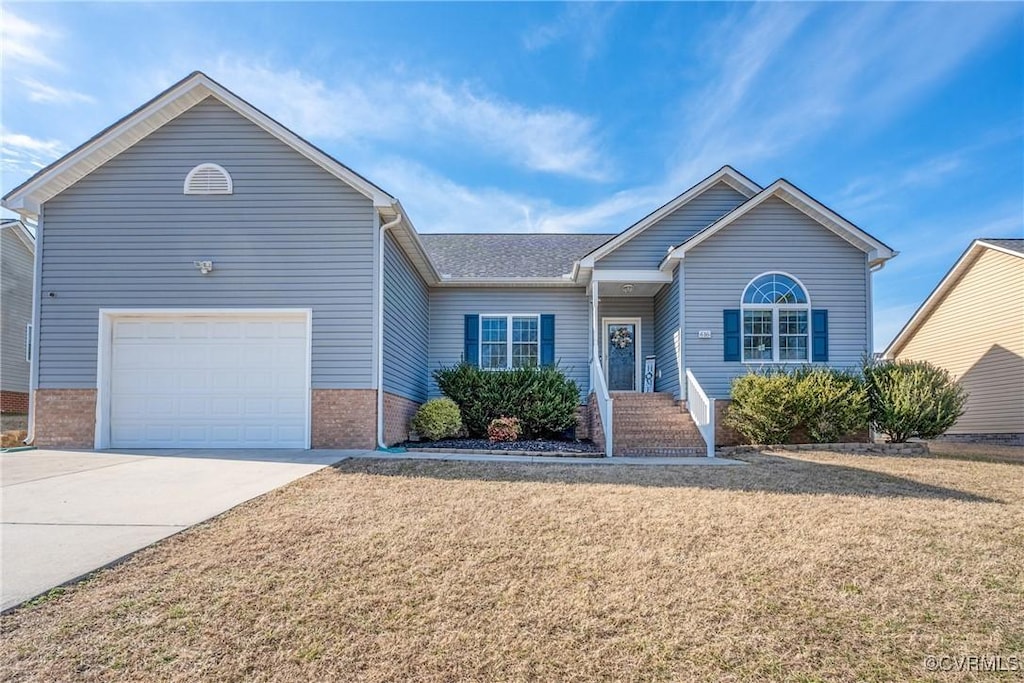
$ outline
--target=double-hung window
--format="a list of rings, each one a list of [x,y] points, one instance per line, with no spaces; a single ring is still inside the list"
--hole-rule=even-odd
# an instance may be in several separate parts
[[[480,367],[487,369],[504,369],[528,367],[536,367],[539,363],[540,340],[539,335],[539,315],[480,315]]]
[[[806,289],[794,278],[785,273],[764,273],[752,280],[745,289],[741,300],[742,320],[742,362],[809,362],[810,316],[810,304]]]

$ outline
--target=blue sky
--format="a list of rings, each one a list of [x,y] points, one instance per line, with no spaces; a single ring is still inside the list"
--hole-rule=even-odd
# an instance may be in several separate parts
[[[974,237],[1024,236],[1024,6],[1015,3],[813,4],[383,4],[171,3],[39,4],[3,3],[2,186],[4,191],[193,70],[208,74],[402,199],[419,231],[619,231],[727,162],[763,185],[783,176],[902,253],[874,278],[876,347],[882,349]]]

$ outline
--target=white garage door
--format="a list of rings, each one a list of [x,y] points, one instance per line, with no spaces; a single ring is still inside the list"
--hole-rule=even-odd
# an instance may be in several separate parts
[[[113,318],[111,325],[109,441],[112,447],[149,448],[306,448],[307,438],[307,323],[305,314],[290,314],[198,316],[145,316]]]

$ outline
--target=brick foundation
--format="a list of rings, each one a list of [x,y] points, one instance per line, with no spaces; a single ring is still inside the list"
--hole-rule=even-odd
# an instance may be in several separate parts
[[[29,410],[29,395],[27,392],[7,391],[0,391],[0,413],[27,414]]]
[[[584,404],[577,407],[576,438],[580,440],[585,440],[590,438],[590,414],[589,405]]]
[[[35,424],[35,439],[33,443],[38,447],[65,448],[93,448],[95,441],[96,389],[41,389],[36,391]]]
[[[312,427],[311,444],[313,448],[368,449],[376,449],[376,391],[372,389],[313,389],[312,394]]]
[[[341,390],[315,388],[312,392],[312,432],[311,439],[313,448],[347,448],[376,449],[376,391],[371,389]],[[95,436],[96,394],[95,389],[45,389],[36,391],[36,446],[60,448],[93,448]],[[404,411],[415,410],[415,403],[385,393],[385,417],[390,406],[395,415],[403,415]],[[393,426],[400,424],[392,419]]]
[[[600,411],[597,404],[596,394],[592,391],[588,397],[587,412],[589,425],[588,429],[588,433],[591,440],[600,450],[604,451],[605,447],[605,435],[601,420]]]
[[[410,429],[409,424],[421,404],[404,397],[385,392],[383,409],[384,415],[384,434],[385,442],[388,446],[407,441]]]

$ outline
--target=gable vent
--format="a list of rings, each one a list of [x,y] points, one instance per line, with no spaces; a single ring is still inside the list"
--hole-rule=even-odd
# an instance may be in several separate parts
[[[204,163],[195,167],[187,174],[184,184],[184,194],[233,194],[233,185],[231,177],[223,167],[212,163]]]

